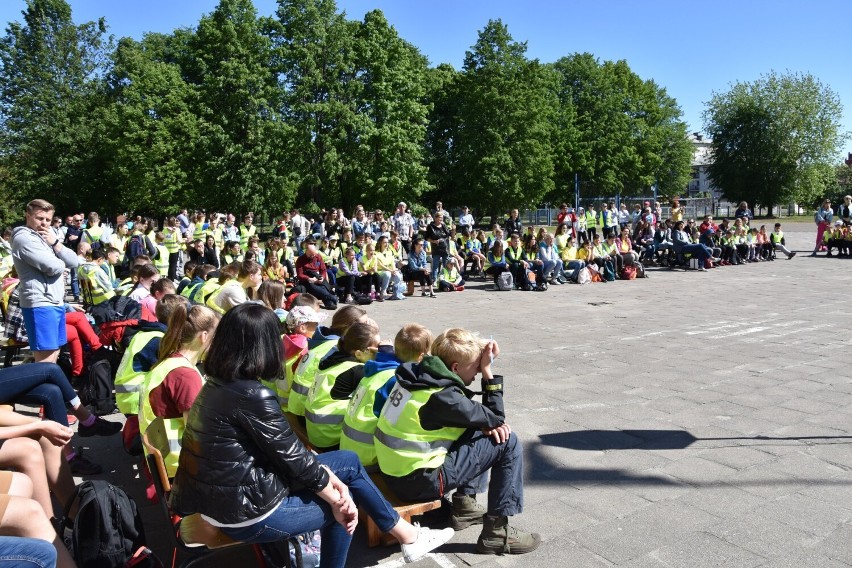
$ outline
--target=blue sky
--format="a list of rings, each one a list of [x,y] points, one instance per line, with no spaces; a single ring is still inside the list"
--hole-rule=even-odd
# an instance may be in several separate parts
[[[810,72],[838,94],[844,106],[843,128],[852,132],[852,52],[848,43],[849,0],[815,0],[808,2],[789,0],[718,0],[710,3],[679,0],[598,0],[594,1],[526,0],[337,0],[338,7],[352,19],[361,19],[366,11],[379,8],[404,39],[417,46],[433,64],[446,62],[460,68],[465,53],[489,19],[502,19],[515,39],[528,42],[528,56],[548,63],[573,52],[589,52],[603,60],[625,59],[638,76],[654,79],[679,102],[691,131],[702,129],[701,114],[713,91],[725,91],[732,82],[753,80],[770,71]],[[140,38],[145,31],[168,32],[179,26],[194,26],[202,14],[213,10],[218,0],[71,0],[75,21],[82,22],[104,16],[113,35]],[[0,21],[20,20],[25,0],[0,0]],[[254,0],[260,15],[272,15],[277,5],[275,0]],[[842,155],[852,151],[852,141],[848,141]]]

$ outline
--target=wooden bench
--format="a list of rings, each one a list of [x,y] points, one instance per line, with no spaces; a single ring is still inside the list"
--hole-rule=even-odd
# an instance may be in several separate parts
[[[412,517],[441,507],[441,499],[416,503],[402,501],[387,485],[381,473],[376,472],[370,474],[372,480],[388,502],[392,505],[402,519],[410,523]],[[380,545],[387,546],[397,544],[397,540],[389,534],[381,532],[369,515],[359,512],[359,517],[366,520],[365,527],[367,532],[368,546],[372,548]]]
[[[380,472],[371,472],[370,477],[386,499],[403,519],[410,522],[412,517],[441,507],[441,499],[418,503],[405,502],[398,498],[395,494],[387,485]],[[380,531],[370,516],[365,511],[359,510],[359,518],[365,520],[369,548],[381,545],[388,546],[397,543],[396,539],[388,534]],[[309,440],[306,429],[295,414],[284,412],[294,432],[308,450],[319,453]]]

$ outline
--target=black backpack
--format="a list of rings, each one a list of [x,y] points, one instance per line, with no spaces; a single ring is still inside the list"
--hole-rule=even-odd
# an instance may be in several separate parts
[[[90,232],[87,230],[82,231],[88,238],[90,242],[91,250],[93,252],[99,250],[103,250],[103,243],[98,239],[94,239]]]
[[[147,249],[142,235],[133,235],[128,242],[126,254],[126,258],[131,261],[137,257],[146,253]]]
[[[66,506],[65,515],[66,542],[78,567],[83,568],[117,568],[136,563],[131,561],[137,551],[145,546],[144,526],[135,502],[120,488],[102,480],[85,481],[78,486],[74,495]],[[76,502],[79,509],[73,522],[68,519],[68,514]],[[155,563],[144,562],[151,565]]]
[[[110,414],[116,411],[116,402],[114,392],[114,376],[113,367],[108,359],[100,359],[89,363],[88,381],[79,390],[80,401],[89,408],[91,412],[99,416]]]

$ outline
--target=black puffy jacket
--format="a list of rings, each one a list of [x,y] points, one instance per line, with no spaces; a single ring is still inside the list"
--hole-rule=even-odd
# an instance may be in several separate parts
[[[210,378],[203,387],[190,411],[182,442],[182,449],[171,495],[171,506],[179,515],[201,513],[224,525],[236,524],[260,517],[274,508],[292,491],[303,489],[318,491],[328,484],[328,473],[303,446],[291,429],[273,392],[256,381],[238,381],[228,382]]]

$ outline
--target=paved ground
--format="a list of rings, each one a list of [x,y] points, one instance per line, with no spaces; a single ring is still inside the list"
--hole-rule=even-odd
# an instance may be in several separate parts
[[[503,352],[494,369],[505,375],[508,420],[525,444],[525,512],[514,520],[520,527],[541,532],[544,541],[538,551],[522,557],[491,557],[475,555],[476,527],[457,534],[452,542],[417,566],[540,567],[564,566],[689,567],[831,567],[852,565],[852,374],[849,359],[852,342],[846,317],[852,261],[807,257],[805,252],[795,259],[715,269],[705,273],[650,269],[648,280],[554,287],[545,294],[489,291],[476,283],[463,293],[431,299],[416,297],[369,307],[385,335],[392,337],[403,322],[418,321],[437,333],[448,326],[467,326],[499,341]],[[113,439],[99,447],[88,441],[97,460],[116,465],[107,477],[130,488],[140,498],[138,476]],[[368,550],[359,534],[350,553],[350,566],[400,566],[398,547]],[[786,226],[789,244],[808,252],[813,238],[812,225]],[[169,557],[163,531],[150,530],[157,551]],[[150,527],[162,524],[154,506],[143,508]]]

